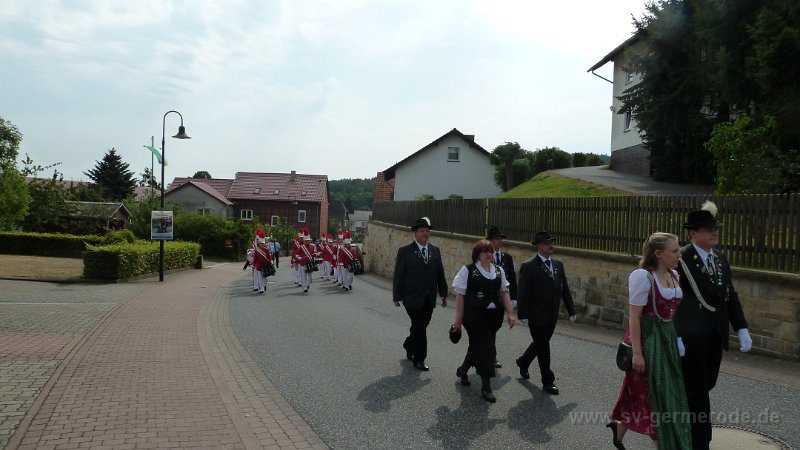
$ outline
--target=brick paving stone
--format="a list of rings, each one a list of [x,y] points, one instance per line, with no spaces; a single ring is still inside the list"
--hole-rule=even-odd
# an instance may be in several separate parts
[[[13,448],[328,448],[274,387],[234,336],[228,315],[231,284],[241,276],[237,265],[222,265],[210,270],[173,273],[162,283],[149,279],[110,285],[60,285],[0,280],[0,291],[14,293],[0,302],[0,448],[10,442]],[[18,434],[11,434],[25,416]]]

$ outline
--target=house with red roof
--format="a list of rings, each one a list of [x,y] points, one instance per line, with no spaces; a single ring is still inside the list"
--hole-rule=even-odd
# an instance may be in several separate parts
[[[318,237],[321,231],[327,232],[329,200],[330,196],[327,175],[317,175],[301,174],[292,171],[287,173],[237,172],[234,179],[207,179],[175,178],[165,193],[165,199],[173,204],[179,204],[188,210],[201,214],[214,214],[230,219],[250,221],[257,217],[261,223],[276,224],[283,220],[293,227],[309,227],[312,237]]]

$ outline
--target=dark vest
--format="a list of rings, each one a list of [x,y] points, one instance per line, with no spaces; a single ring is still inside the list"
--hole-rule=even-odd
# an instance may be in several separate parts
[[[501,283],[500,268],[495,264],[493,264],[496,272],[496,276],[492,281],[482,275],[477,267],[476,263],[467,266],[468,272],[468,277],[467,288],[465,296],[465,306],[470,308],[485,309],[493,302],[499,307],[499,302]]]

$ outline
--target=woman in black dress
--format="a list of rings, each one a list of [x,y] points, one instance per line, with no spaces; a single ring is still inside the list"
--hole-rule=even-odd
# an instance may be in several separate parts
[[[503,307],[506,311],[509,328],[513,327],[516,321],[509,294],[509,285],[502,268],[493,263],[493,248],[489,240],[481,240],[476,243],[472,251],[472,264],[464,266],[458,272],[453,282],[453,287],[456,294],[456,315],[452,330],[460,330],[462,323],[469,337],[469,347],[463,363],[456,371],[463,385],[470,385],[467,373],[470,367],[474,365],[482,381],[482,397],[489,402],[495,402],[496,398],[492,392],[490,378],[495,376],[496,346],[493,332],[497,318],[496,309]]]

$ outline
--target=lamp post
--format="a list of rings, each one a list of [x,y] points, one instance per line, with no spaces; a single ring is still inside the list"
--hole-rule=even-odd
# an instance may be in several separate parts
[[[181,122],[177,134],[171,137],[179,139],[190,139],[190,136],[187,135],[185,129],[182,116],[178,111],[171,110],[164,114],[162,122],[162,138],[161,155],[162,159],[161,170],[161,188],[160,205],[162,212],[165,206],[164,195],[165,191],[164,168],[166,162],[165,153],[165,121],[168,114],[174,113],[179,115]],[[164,278],[164,239],[160,240],[159,265],[159,281],[162,282]]]

